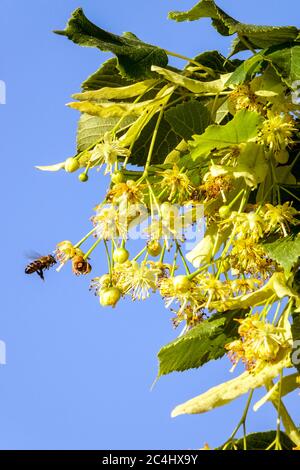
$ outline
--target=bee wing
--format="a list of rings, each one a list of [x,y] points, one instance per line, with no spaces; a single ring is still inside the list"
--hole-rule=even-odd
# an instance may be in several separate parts
[[[26,251],[24,254],[24,255],[27,259],[34,260],[41,258],[43,255],[40,253],[33,250],[29,250],[31,251]]]

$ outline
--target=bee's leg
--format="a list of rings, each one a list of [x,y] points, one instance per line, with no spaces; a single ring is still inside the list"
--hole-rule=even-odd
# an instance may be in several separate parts
[[[36,271],[39,277],[44,281],[45,279],[44,278],[44,274],[42,269],[41,269],[37,271]]]

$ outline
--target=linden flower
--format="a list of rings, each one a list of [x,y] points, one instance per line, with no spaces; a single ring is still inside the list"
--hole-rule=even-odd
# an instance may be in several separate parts
[[[101,168],[105,163],[106,167],[104,174],[113,173],[113,166],[117,161],[118,156],[125,157],[130,156],[130,151],[122,146],[119,140],[114,137],[110,132],[106,132],[103,137],[103,142],[96,145],[91,153],[90,162],[99,165]]]
[[[153,270],[148,268],[144,262],[139,265],[136,261],[131,261],[129,265],[124,269],[124,264],[118,267],[119,271],[119,275],[118,286],[121,290],[123,292],[131,295],[133,300],[145,300],[149,295],[149,291],[151,290],[155,292],[157,285],[157,279],[156,274]]]
[[[59,272],[67,261],[75,257],[76,256],[83,256],[84,254],[80,248],[75,248],[71,242],[67,240],[66,240],[57,244],[55,252],[55,256],[58,261],[59,261],[60,265],[60,266],[55,270]]]
[[[270,362],[275,361],[278,355],[281,350],[290,347],[285,337],[285,330],[267,322],[259,320],[259,314],[254,314],[256,315],[249,316],[242,320],[238,320],[240,324],[238,331],[241,339],[232,342],[225,346],[230,352],[230,356],[235,364],[241,359],[250,369],[256,368],[266,362]]]
[[[165,307],[170,308],[173,304],[177,305],[178,303],[180,308],[172,311],[176,311],[177,317],[181,320],[186,320],[192,316],[198,315],[204,305],[205,300],[201,294],[200,290],[193,281],[190,287],[186,292],[181,292],[177,290],[174,285],[173,278],[162,278],[159,283],[160,294],[164,298],[165,302]]]
[[[167,277],[171,272],[173,267],[171,264],[165,263],[158,261],[148,261],[147,263],[150,267],[151,270],[156,273],[158,279],[165,277]],[[175,266],[175,270],[179,267]]]
[[[185,227],[191,224],[187,217],[185,218],[181,216],[179,210],[176,206],[172,206],[168,203],[164,203],[161,207],[161,213],[159,218],[153,219],[145,231],[149,236],[151,240],[158,240],[163,239],[166,245],[166,248],[169,249],[169,240],[177,240],[183,242],[184,238],[183,232]]]
[[[172,322],[175,328],[177,328],[182,321],[186,321],[186,326],[180,335],[181,336],[189,330],[204,320],[205,312],[204,314],[203,309],[197,310],[194,305],[187,305],[184,310],[179,310],[178,312],[174,311],[176,313],[176,317],[172,318]]]
[[[246,273],[255,274],[259,272],[263,278],[267,278],[270,274],[274,267],[271,261],[267,258],[265,253],[262,247],[250,238],[241,239],[241,238],[234,241],[232,250],[230,254],[230,263],[234,268],[234,273]]]
[[[254,278],[247,278],[245,279],[236,279],[230,282],[231,287],[233,294],[237,296],[246,294],[252,292],[257,289],[261,287],[263,283],[262,280]]]
[[[254,212],[243,213],[231,212],[230,220],[234,222],[234,232],[238,238],[250,238],[254,241],[258,241],[263,236],[264,232],[264,221],[262,217]]]
[[[66,241],[59,242],[56,247],[55,255],[58,261],[62,263],[64,263],[75,255],[75,249],[73,245],[70,240],[64,240]]]
[[[238,86],[230,93],[229,98],[229,106],[232,110],[232,111],[236,112],[242,109],[247,109],[250,111],[254,111],[258,112],[262,109],[262,105],[258,102],[258,98],[252,90],[249,84],[243,84]]]
[[[186,173],[183,172],[183,169],[179,169],[175,163],[172,169],[168,169],[158,173],[159,176],[162,176],[162,179],[159,184],[162,188],[166,188],[169,194],[168,201],[172,201],[174,199],[177,201],[183,201],[189,198],[193,191],[193,187]]]
[[[104,274],[104,275],[92,279],[90,285],[89,289],[90,291],[94,291],[95,295],[99,295],[102,288],[108,288],[111,284],[111,280],[112,282],[111,276],[108,274]]]
[[[212,300],[221,300],[225,301],[230,293],[230,289],[229,284],[218,279],[212,274],[209,272],[207,276],[197,276],[197,281],[199,281],[199,286],[201,290],[206,297],[208,296],[207,302],[205,307],[208,308]]]
[[[119,209],[112,206],[102,208],[95,216],[92,217],[93,224],[96,226],[96,233],[97,237],[106,240],[112,239],[120,236],[123,240],[127,237],[128,227],[128,218],[126,214],[120,213]]]
[[[261,135],[263,142],[267,145],[276,153],[291,144],[293,140],[292,137],[293,134],[296,130],[293,119],[289,115],[285,114],[275,114],[270,111],[268,113],[268,119],[264,121],[261,131]]]
[[[300,214],[296,209],[291,206],[289,202],[286,202],[282,205],[273,206],[272,204],[265,204],[264,218],[267,223],[267,229],[269,232],[273,231],[277,231],[281,229],[284,236],[288,235],[289,224],[296,225],[300,223],[300,221],[294,217]]]
[[[215,176],[213,173],[213,166],[210,171],[204,175],[203,179],[204,183],[200,187],[201,191],[205,194],[205,199],[208,201],[212,199],[215,199],[221,194],[224,201],[226,201],[225,192],[228,192],[232,187],[232,178],[227,175]]]
[[[125,199],[131,204],[142,203],[144,198],[143,192],[141,191],[142,185],[137,185],[135,181],[129,180],[125,183],[118,183],[113,186],[108,192],[106,197],[107,201],[117,204]]]

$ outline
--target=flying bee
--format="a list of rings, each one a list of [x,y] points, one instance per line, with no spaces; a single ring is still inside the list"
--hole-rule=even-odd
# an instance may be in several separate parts
[[[44,280],[44,270],[46,270],[53,266],[53,265],[57,263],[56,258],[52,255],[51,254],[44,256],[39,256],[41,257],[35,259],[25,267],[25,272],[26,274],[30,274],[37,273],[39,277],[43,280]]]

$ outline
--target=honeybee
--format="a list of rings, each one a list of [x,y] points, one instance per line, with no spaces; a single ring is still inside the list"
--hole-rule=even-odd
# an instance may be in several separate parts
[[[57,263],[57,262],[54,256],[50,254],[51,255],[41,256],[40,257],[35,259],[25,267],[25,272],[26,274],[30,274],[37,273],[39,277],[43,280],[44,280],[44,270],[46,270],[53,266],[53,265]]]

